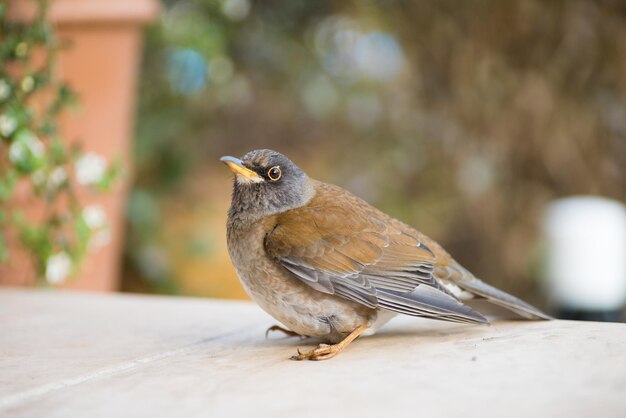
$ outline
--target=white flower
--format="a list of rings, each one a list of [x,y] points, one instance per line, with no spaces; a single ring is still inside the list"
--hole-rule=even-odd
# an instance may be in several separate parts
[[[5,114],[0,115],[0,134],[5,137],[10,136],[15,130],[17,126],[17,121],[12,117]],[[1,98],[1,91],[0,96]]]
[[[67,172],[65,168],[61,166],[54,168],[48,175],[44,170],[40,169],[36,171],[32,174],[32,181],[36,186],[41,187],[47,184],[48,188],[53,190],[57,188],[67,181],[68,177]]]
[[[0,100],[2,100],[6,99],[9,95],[11,91],[10,85],[9,84],[6,80],[2,79],[1,81],[0,79]]]
[[[105,158],[95,153],[87,153],[79,158],[76,162],[76,171],[78,183],[82,185],[89,185],[97,183],[101,181],[106,171],[107,165]]]
[[[100,205],[91,205],[84,208],[82,212],[82,216],[85,222],[90,229],[94,230],[98,229],[103,228],[107,225],[107,220],[106,213]]]
[[[64,252],[60,252],[56,254],[49,257],[46,263],[46,278],[50,284],[59,284],[65,281],[69,275],[72,267],[72,262],[68,254]]]
[[[107,245],[111,240],[111,232],[108,226],[106,213],[101,205],[91,205],[85,207],[82,212],[82,216],[86,224],[93,231],[97,231],[90,237],[89,245],[91,249],[96,249]]]
[[[9,150],[9,157],[10,161],[14,163],[18,163],[25,159],[27,153],[27,149],[24,143],[16,141],[11,144]]]
[[[64,183],[67,179],[67,174],[65,168],[61,167],[57,167],[50,173],[49,178],[50,185],[53,187],[57,187]]]
[[[40,158],[44,156],[44,151],[45,151],[43,143],[34,135],[30,133],[27,137],[26,143],[28,147],[32,153],[35,157]]]
[[[27,159],[29,153],[36,158],[41,158],[44,154],[44,145],[35,135],[29,132],[19,134],[19,137],[12,143],[9,149],[9,159],[14,163],[22,162],[26,157]]]

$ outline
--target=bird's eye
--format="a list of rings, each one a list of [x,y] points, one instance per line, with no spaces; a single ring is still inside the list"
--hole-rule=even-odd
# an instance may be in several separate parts
[[[268,170],[267,174],[270,180],[274,181],[278,181],[281,177],[282,176],[282,172],[279,166],[274,166]]]

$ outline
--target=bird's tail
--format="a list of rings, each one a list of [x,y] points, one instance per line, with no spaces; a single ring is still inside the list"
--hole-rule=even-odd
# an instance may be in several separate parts
[[[474,277],[470,278],[464,278],[455,282],[461,288],[477,296],[484,298],[490,302],[508,309],[516,313],[525,318],[533,320],[549,320],[553,318],[536,308],[520,299],[489,285]]]

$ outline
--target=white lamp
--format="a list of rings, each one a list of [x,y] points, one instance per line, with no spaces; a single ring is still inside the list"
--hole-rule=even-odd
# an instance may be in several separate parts
[[[547,263],[545,271],[551,303],[559,310],[600,313],[605,312],[612,312],[619,315],[626,305],[626,208],[619,202],[600,197],[583,196],[562,199],[551,204],[546,213],[544,220],[544,229],[547,242]]]

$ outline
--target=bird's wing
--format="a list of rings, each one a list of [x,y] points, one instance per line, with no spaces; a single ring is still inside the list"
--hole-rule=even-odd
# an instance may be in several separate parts
[[[436,266],[434,273],[435,277],[446,285],[448,283],[458,287],[461,290],[468,292],[472,295],[508,309],[527,319],[541,319],[548,320],[552,318],[533,306],[519,299],[480,280],[467,270],[457,263],[455,262],[446,265]]]
[[[277,217],[277,226],[265,237],[266,252],[299,279],[319,291],[338,295],[372,308],[380,308],[405,314],[458,322],[487,323],[486,319],[477,312],[464,305],[446,290],[433,274],[438,262],[437,256],[419,238],[413,231],[340,188],[328,185],[319,185],[317,193],[311,202],[304,207],[289,211]]]

